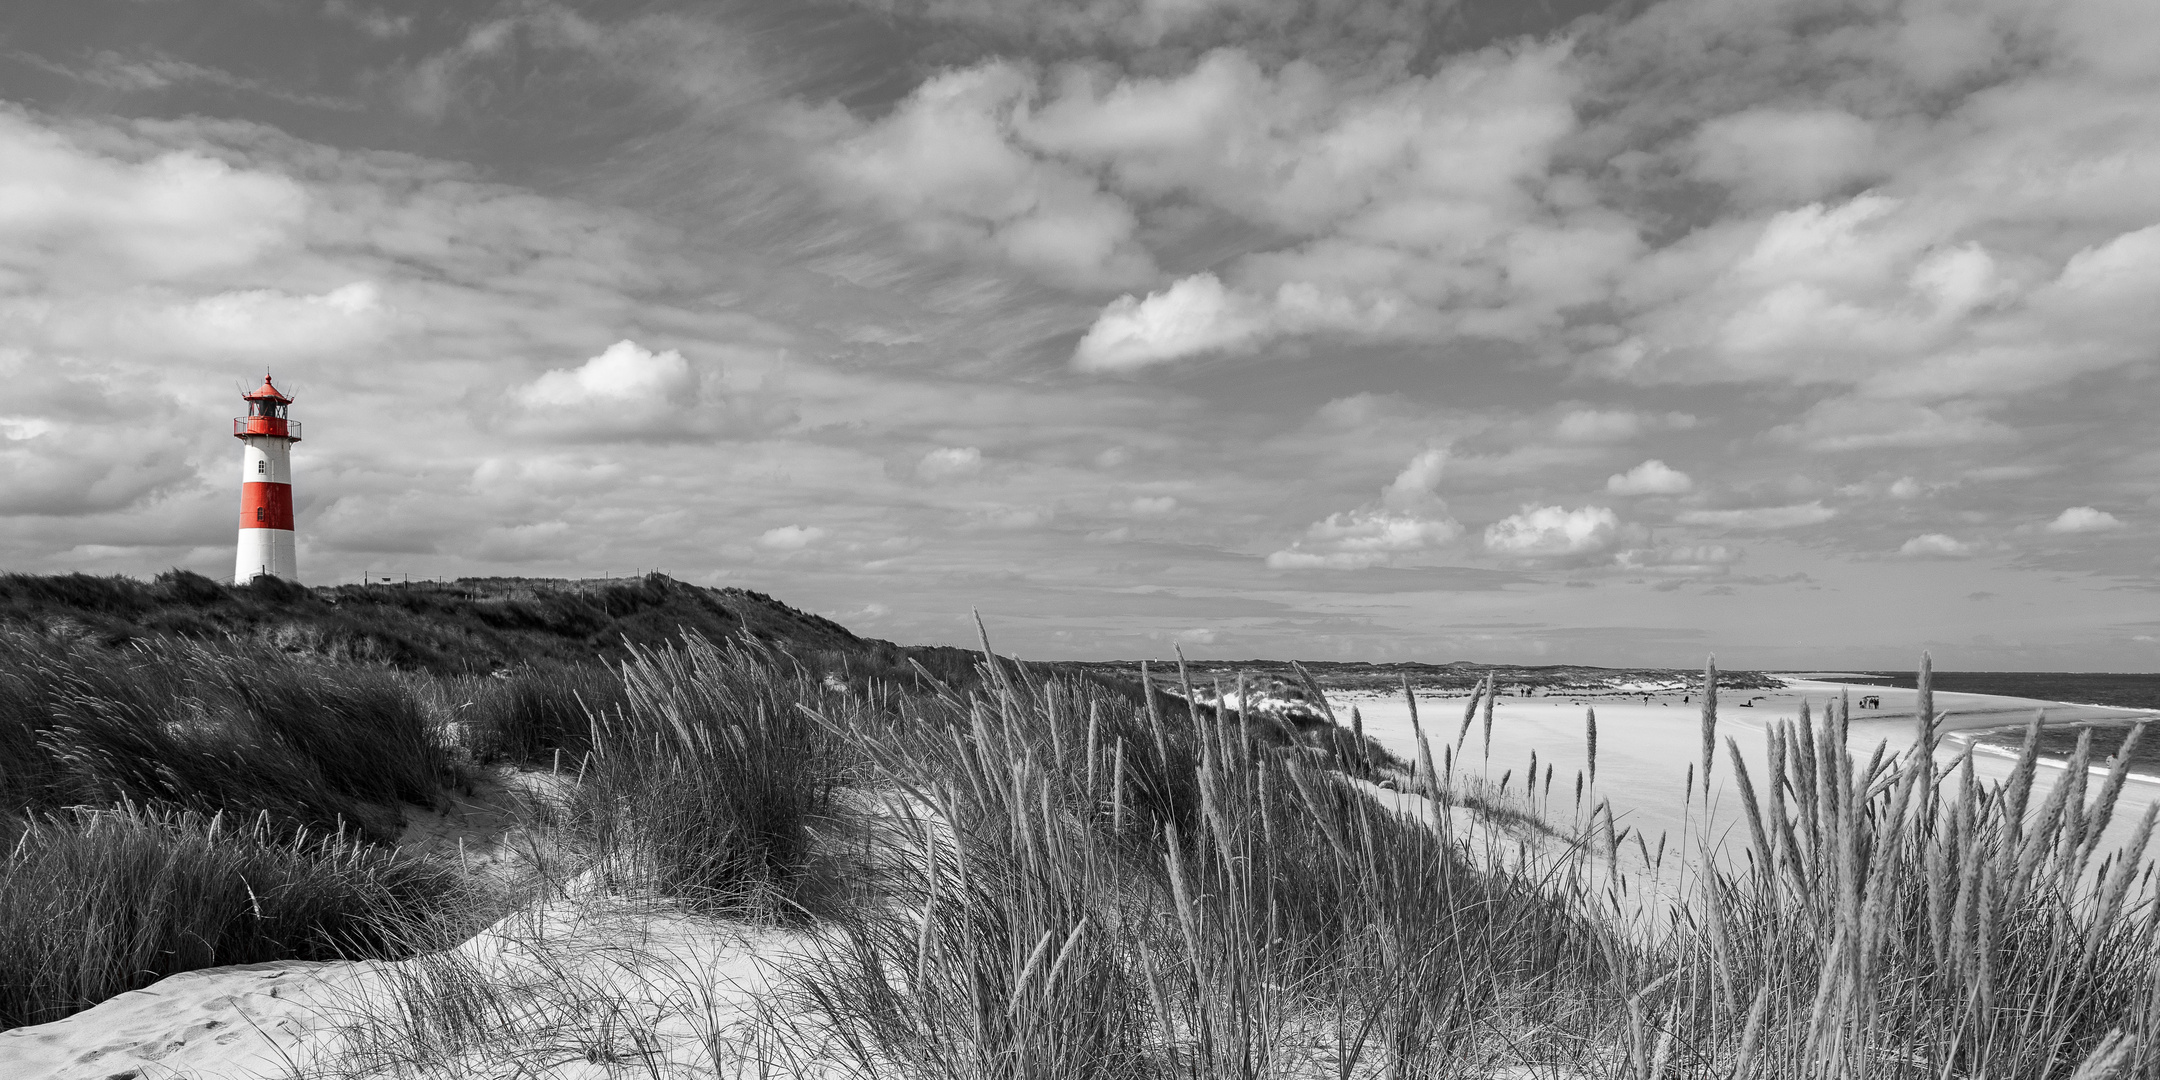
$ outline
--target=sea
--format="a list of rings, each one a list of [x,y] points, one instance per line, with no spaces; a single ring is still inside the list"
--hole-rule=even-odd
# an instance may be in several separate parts
[[[1936,672],[1932,675],[1933,688],[1944,691],[1995,695],[2124,708],[2160,710],[2160,674],[2142,673],[2040,672]],[[1856,686],[1916,687],[1916,672],[1904,671],[1816,677],[1833,682],[1849,682]]]

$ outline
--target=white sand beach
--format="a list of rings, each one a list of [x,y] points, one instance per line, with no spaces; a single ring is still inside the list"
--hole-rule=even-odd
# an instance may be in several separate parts
[[[1597,709],[1598,771],[1587,806],[1608,799],[1617,825],[1638,831],[1653,852],[1664,837],[1673,858],[1694,849],[1703,818],[1698,808],[1691,814],[1685,787],[1689,768],[1701,769],[1701,697],[1693,692],[1498,698],[1487,755],[1481,717],[1471,723],[1455,772],[1496,784],[1507,774],[1510,794],[1521,793],[1533,750],[1537,756],[1541,797],[1546,767],[1553,771],[1549,799],[1542,799],[1546,819],[1564,831],[1575,818],[1574,787],[1577,770],[1587,770],[1585,711]],[[1796,720],[1804,700],[1819,723],[1826,705],[1845,692],[1880,697],[1881,709],[1854,710],[1848,746],[1863,760],[1883,743],[1886,755],[1906,750],[1915,738],[1915,691],[1789,678],[1782,690],[1722,691],[1716,733],[1718,747],[1711,775],[1711,835],[1716,842],[1731,841],[1733,829],[1744,830],[1725,740],[1735,741],[1759,787],[1766,772],[1766,732],[1774,722]],[[2112,718],[2160,717],[2145,711],[1940,691],[1934,696],[1945,733],[2026,723],[2038,708],[2053,723]],[[1358,708],[1367,733],[1408,761],[1418,753],[1403,695],[1330,694],[1329,702],[1345,725]],[[1461,732],[1467,698],[1419,695],[1419,714],[1437,760]],[[2160,797],[2160,782],[2132,779],[2106,834],[2106,843],[2126,843],[2144,806]],[[1975,754],[1975,774],[1983,783],[2008,778],[2014,761],[2004,756]],[[2042,767],[2034,801],[2063,774],[2061,768]],[[1937,748],[1938,763],[1954,762],[1960,749],[1947,743]]]

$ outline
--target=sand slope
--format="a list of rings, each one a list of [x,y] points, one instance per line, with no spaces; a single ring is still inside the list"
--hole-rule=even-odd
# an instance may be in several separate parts
[[[452,950],[403,962],[308,963],[296,961],[225,967],[178,974],[56,1022],[0,1032],[0,1080],[159,1080],[166,1077],[234,1078],[392,1075],[463,1077],[569,1077],[690,1073],[770,1057],[754,1034],[771,1003],[770,979],[808,949],[801,936],[780,930],[697,918],[668,906],[603,897],[578,878],[553,891],[553,898],[506,917]],[[553,853],[543,838],[516,827],[565,782],[545,770],[501,771],[480,778],[436,812],[410,806],[401,848],[461,860],[474,875],[507,884],[546,875]],[[486,988],[485,999],[464,992],[463,1005],[484,1004],[494,1026],[481,1040],[400,1020],[400,996],[428,988]]]
[[[672,909],[589,896],[558,901],[514,915],[451,951],[396,963],[282,963],[229,967],[179,974],[57,1022],[0,1033],[0,1076],[12,1080],[153,1080],[164,1077],[242,1078],[403,1076],[560,1078],[734,1074],[788,1076],[788,1056],[770,1044],[774,979],[809,948],[802,936],[775,928],[711,922]],[[399,1005],[437,996],[474,1009],[486,1022],[464,1028],[411,1020]]]

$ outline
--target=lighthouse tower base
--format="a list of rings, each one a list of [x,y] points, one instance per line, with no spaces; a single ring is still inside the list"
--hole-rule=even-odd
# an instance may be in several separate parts
[[[239,530],[234,579],[237,584],[245,584],[260,576],[270,576],[293,582],[298,582],[295,532],[283,529],[248,528]]]

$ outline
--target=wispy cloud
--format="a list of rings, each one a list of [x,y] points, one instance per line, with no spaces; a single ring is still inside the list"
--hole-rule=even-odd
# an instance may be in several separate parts
[[[1806,503],[1780,506],[1733,509],[1695,509],[1682,511],[1675,518],[1682,524],[1728,529],[1759,530],[1780,530],[1820,524],[1837,516],[1837,510],[1824,506],[1819,500]]]

